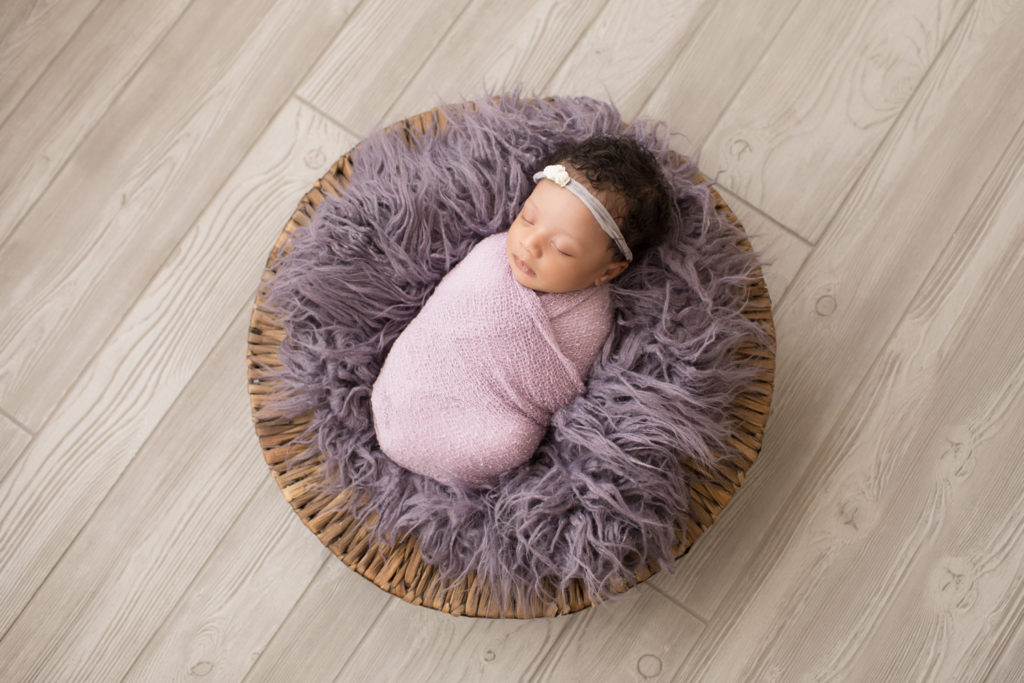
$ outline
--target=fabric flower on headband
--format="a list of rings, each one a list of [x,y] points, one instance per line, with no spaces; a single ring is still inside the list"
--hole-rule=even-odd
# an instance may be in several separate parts
[[[541,173],[546,178],[562,187],[566,187],[571,179],[568,173],[563,165],[558,164],[546,166]]]

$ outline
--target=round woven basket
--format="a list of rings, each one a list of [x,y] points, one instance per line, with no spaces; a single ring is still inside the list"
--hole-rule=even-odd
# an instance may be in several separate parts
[[[369,538],[375,515],[361,525],[350,513],[335,511],[349,494],[328,495],[321,493],[324,474],[321,457],[301,467],[288,467],[288,460],[306,446],[296,443],[312,416],[308,414],[292,419],[265,416],[262,410],[274,395],[275,387],[265,374],[281,367],[276,353],[286,333],[258,294],[253,306],[248,338],[248,385],[256,432],[268,465],[283,494],[306,526],[347,566],[386,591],[409,602],[456,615],[498,618],[500,599],[506,616],[526,619],[527,615],[554,616],[575,612],[593,604],[579,580],[574,582],[552,602],[533,596],[530,611],[511,596],[500,596],[472,574],[451,590],[443,589],[438,568],[422,560],[416,537],[408,536],[394,546],[370,545]],[[708,485],[695,482],[689,487],[692,504],[689,526],[676,530],[675,558],[682,557],[705,529],[710,526],[744,480],[744,474],[758,456],[772,395],[775,349],[771,302],[761,271],[757,270],[749,286],[748,302],[742,313],[768,331],[771,342],[762,346],[750,344],[737,350],[737,362],[755,365],[760,373],[752,391],[737,396],[730,409],[737,427],[729,441],[740,457],[719,457],[713,472],[698,472]],[[326,194],[341,195],[352,172],[351,151],[342,156],[302,199],[271,251],[263,277],[265,283],[274,278],[276,261],[292,232],[307,224]],[[445,123],[442,113],[435,109],[394,124],[408,141]],[[655,574],[661,568],[650,563],[637,573],[634,582],[621,582],[613,592],[620,593]],[[714,188],[715,209],[734,225],[742,226]],[[750,243],[744,239],[739,247],[750,251]],[[694,183],[706,182],[698,173]]]

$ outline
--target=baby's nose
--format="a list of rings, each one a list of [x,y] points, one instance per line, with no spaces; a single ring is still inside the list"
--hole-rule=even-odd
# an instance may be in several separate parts
[[[536,256],[540,254],[541,244],[541,237],[535,232],[525,236],[522,242],[523,246],[533,255]]]

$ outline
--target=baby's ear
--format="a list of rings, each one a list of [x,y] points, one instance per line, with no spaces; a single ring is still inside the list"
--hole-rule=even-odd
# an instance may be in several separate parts
[[[613,279],[623,272],[628,266],[628,261],[624,260],[611,262],[596,280],[595,285],[605,284]]]

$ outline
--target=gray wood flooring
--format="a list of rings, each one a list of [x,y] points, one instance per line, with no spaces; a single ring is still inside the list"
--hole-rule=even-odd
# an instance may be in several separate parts
[[[434,0],[5,0],[0,19],[0,680],[505,681],[1024,681],[1024,69],[1024,0],[777,0]],[[300,197],[337,157],[372,129],[435,105],[517,85],[537,94],[588,95],[615,102],[627,118],[646,116],[668,121],[682,153],[696,155],[766,254],[779,343],[774,403],[762,454],[731,504],[672,572],[661,572],[617,603],[550,620],[506,621],[452,617],[393,598],[346,568],[300,523],[267,473],[250,419],[244,360],[249,309],[267,253]]]

